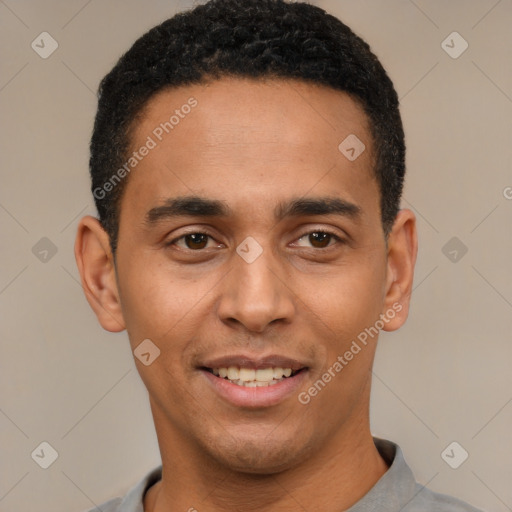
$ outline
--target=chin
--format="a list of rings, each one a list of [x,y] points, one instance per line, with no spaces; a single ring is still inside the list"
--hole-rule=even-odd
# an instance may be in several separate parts
[[[259,438],[245,438],[227,436],[225,431],[222,440],[217,439],[216,443],[211,442],[206,449],[215,462],[233,471],[241,473],[265,475],[280,473],[298,465],[306,459],[311,451],[307,443],[294,432],[285,440],[282,435],[264,435]]]

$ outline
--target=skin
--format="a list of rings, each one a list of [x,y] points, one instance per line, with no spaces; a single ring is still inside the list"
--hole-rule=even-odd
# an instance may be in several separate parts
[[[411,210],[400,210],[386,244],[380,213],[380,191],[372,173],[374,158],[367,118],[360,106],[343,92],[298,81],[223,78],[212,82],[164,91],[151,98],[133,133],[133,149],[139,148],[155,128],[193,95],[199,103],[131,172],[121,203],[119,239],[115,262],[110,250],[108,237],[95,217],[83,217],[78,228],[75,252],[85,294],[101,325],[110,332],[127,331],[133,351],[147,337],[160,348],[161,354],[149,367],[135,359],[140,376],[147,387],[162,457],[163,477],[145,496],[145,510],[254,511],[345,510],[365,495],[388,468],[373,444],[369,423],[371,372],[377,341],[377,335],[308,403],[303,405],[298,399],[348,349],[357,336],[397,304],[402,308],[384,326],[385,331],[397,330],[407,319],[417,248],[416,220]],[[244,352],[255,356],[277,354],[301,361],[307,367],[299,388],[277,404],[265,407],[238,407],[225,400],[214,390],[197,366],[206,359]],[[229,216],[160,218],[152,224],[145,221],[148,211],[180,195],[220,200],[232,209]],[[274,207],[296,198],[340,198],[359,207],[359,215],[302,215],[275,220]],[[351,133],[365,143],[366,149],[353,163],[343,156],[337,146]],[[246,263],[235,250],[248,235],[256,240],[264,251],[253,263]],[[310,232],[328,232],[340,237],[315,239]],[[211,238],[179,238],[191,233],[205,233]]]

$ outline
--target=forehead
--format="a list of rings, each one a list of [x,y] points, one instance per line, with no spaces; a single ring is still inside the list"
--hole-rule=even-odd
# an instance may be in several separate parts
[[[196,84],[163,90],[154,95],[146,104],[136,124],[135,137],[142,136],[156,129],[155,122],[167,122],[173,116],[171,133],[175,136],[180,132],[189,133],[183,120],[189,113],[193,114],[196,136],[202,135],[201,143],[210,144],[221,144],[228,136],[231,142],[250,143],[249,135],[262,136],[261,141],[293,144],[308,139],[317,144],[322,137],[328,145],[333,141],[324,138],[327,132],[336,139],[352,130],[365,137],[369,132],[368,119],[359,103],[345,92],[317,84],[296,80],[272,79],[224,78],[200,85]],[[193,97],[197,102],[197,106],[191,109],[186,106]],[[315,136],[320,129],[321,135]]]
[[[161,91],[149,100],[134,127],[132,139],[132,152],[150,144],[150,149],[130,174],[126,194],[130,195],[133,206],[178,196],[192,194],[219,198],[233,202],[255,199],[262,205],[279,195],[303,196],[313,189],[324,194],[344,191],[346,199],[355,202],[356,196],[372,194],[371,200],[375,203],[373,180],[373,149],[367,117],[360,105],[347,94],[331,88],[294,80],[257,80],[233,78],[224,78],[204,84],[197,84]],[[350,159],[352,146],[358,152],[365,148],[356,159]]]

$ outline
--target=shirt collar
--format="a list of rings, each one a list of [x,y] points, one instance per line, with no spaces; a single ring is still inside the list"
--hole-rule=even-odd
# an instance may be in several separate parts
[[[390,441],[374,437],[374,442],[378,451],[389,467],[387,471],[376,483],[367,494],[363,496],[360,500],[347,510],[347,512],[394,512],[398,510],[402,510],[414,497],[416,490],[416,482],[413,474],[411,470],[404,459],[402,451],[398,445]]]

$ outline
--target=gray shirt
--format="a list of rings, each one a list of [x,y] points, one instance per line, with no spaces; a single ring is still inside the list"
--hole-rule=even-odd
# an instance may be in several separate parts
[[[405,461],[400,447],[394,443],[383,439],[373,438],[379,452],[388,465],[388,470],[377,482],[368,493],[364,496],[346,512],[483,512],[462,501],[447,495],[432,492],[416,482],[411,470]],[[148,474],[122,498],[115,498],[87,512],[144,512],[143,505],[143,499],[146,491],[161,478],[162,467],[158,466]]]

